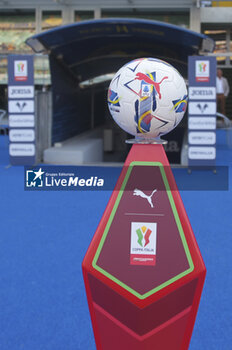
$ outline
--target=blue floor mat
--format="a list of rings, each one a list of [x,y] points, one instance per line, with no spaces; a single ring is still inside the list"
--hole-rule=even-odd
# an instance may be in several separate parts
[[[94,350],[95,346],[85,293],[81,270],[81,263],[109,199],[111,191],[24,192],[24,167],[14,167],[6,168],[9,162],[4,137],[0,135],[0,232],[0,350]],[[232,325],[231,320],[231,310],[232,280],[230,275],[232,263],[232,226],[231,221],[232,193],[231,187],[226,191],[202,191],[182,190],[181,194],[183,201],[207,267],[207,277],[190,347],[190,350],[229,350],[231,346]],[[226,146],[222,133],[219,137],[218,161],[220,165],[229,166],[229,178],[231,183],[231,151]],[[115,183],[120,173],[120,168],[99,168],[98,172]],[[190,175],[177,169],[173,170],[179,188],[191,175],[194,180],[198,175],[194,172]],[[80,176],[92,171],[87,167],[80,167]]]

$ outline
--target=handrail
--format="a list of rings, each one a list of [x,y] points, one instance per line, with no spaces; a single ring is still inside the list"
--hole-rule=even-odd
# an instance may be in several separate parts
[[[222,117],[220,118],[224,119],[225,123],[225,126],[228,127],[232,127],[232,122],[228,117],[221,113],[217,112],[216,115],[218,117]]]
[[[0,109],[0,121],[4,118],[7,112],[5,111],[7,110]]]

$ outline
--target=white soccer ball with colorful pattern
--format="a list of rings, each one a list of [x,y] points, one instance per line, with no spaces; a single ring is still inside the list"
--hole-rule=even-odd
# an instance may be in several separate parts
[[[183,117],[187,106],[187,90],[185,82],[183,78],[175,68],[166,62],[155,58],[140,58],[132,61],[122,67],[115,75],[110,84],[108,92],[108,104],[110,112],[114,120],[122,129],[138,138],[147,139],[157,138],[169,132],[179,124]]]

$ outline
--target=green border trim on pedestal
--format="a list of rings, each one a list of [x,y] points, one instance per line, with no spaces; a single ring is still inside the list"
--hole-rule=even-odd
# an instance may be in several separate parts
[[[190,273],[194,270],[194,266],[188,246],[186,240],[180,220],[170,188],[165,172],[163,164],[159,162],[154,162],[132,161],[129,166],[121,187],[108,221],[102,237],[93,260],[92,264],[93,268],[100,272],[107,277],[135,296],[140,299],[145,299],[155,293]],[[181,273],[172,278],[153,289],[149,291],[144,294],[140,294],[130,287],[97,265],[97,262],[110,228],[121,199],[125,188],[131,173],[133,166],[159,166],[169,200],[173,213],[179,232],[189,265],[189,268]]]

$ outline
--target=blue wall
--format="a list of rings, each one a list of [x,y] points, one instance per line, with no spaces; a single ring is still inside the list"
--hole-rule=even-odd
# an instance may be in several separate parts
[[[90,96],[88,92],[80,90],[78,80],[68,72],[66,68],[51,55],[50,56],[50,62],[52,83],[53,103],[53,112],[52,135],[52,143],[59,142],[86,131],[90,128],[91,106]]]

